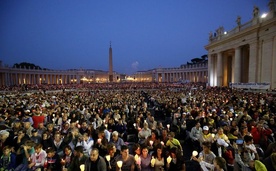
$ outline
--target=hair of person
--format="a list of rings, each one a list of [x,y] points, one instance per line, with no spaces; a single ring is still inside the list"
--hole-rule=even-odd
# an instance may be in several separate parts
[[[170,132],[169,135],[174,138],[175,134],[174,132]]]
[[[249,135],[245,135],[244,138],[244,140],[246,143],[253,140],[253,137]]]
[[[83,153],[83,146],[78,146],[74,148],[74,151],[81,153]]]
[[[33,147],[35,143],[33,142],[35,141],[30,140],[26,140],[24,144],[24,145]]]
[[[136,143],[137,144],[134,144],[132,149],[134,150],[132,151],[138,150],[136,149],[140,148],[140,144]]]
[[[204,141],[202,144],[202,145],[207,147],[210,148],[211,148],[211,143],[207,141]]]
[[[96,151],[98,155],[99,153],[99,152],[98,148],[93,148],[91,151],[92,154],[92,151]]]
[[[68,149],[72,151],[72,149],[70,145],[66,145],[64,148],[65,149],[63,150]]]
[[[218,166],[224,170],[226,170],[226,160],[222,157],[217,156],[214,160],[215,160]]]
[[[125,145],[122,145],[121,147],[121,151],[123,151],[129,148]]]
[[[34,147],[36,149],[42,148],[44,146],[40,143],[36,143]]]
[[[107,150],[108,152],[113,149],[113,147],[116,145],[113,143],[109,143],[107,146]]]
[[[233,128],[230,129],[230,133],[233,134],[234,134],[234,133],[237,129],[233,127]]]

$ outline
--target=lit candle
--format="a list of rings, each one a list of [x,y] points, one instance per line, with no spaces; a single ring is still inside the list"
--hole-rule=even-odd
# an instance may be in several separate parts
[[[101,139],[99,139],[97,141],[99,145],[101,143]]]
[[[151,139],[149,142],[151,146],[153,145],[153,141]]]
[[[106,159],[109,163],[110,159],[110,155],[106,155]]]
[[[134,158],[137,163],[139,156],[136,154],[135,154]]]
[[[168,156],[167,158],[167,162],[169,165],[172,159],[171,156]]]
[[[216,137],[215,136],[215,134],[211,134],[212,138]]]
[[[117,165],[119,169],[120,171],[123,163],[122,161],[117,161]]]
[[[199,154],[198,153],[197,151],[193,151],[192,154],[193,157],[195,157]]]
[[[83,164],[81,165],[80,166],[80,170],[83,171],[85,170],[85,165]]]
[[[161,145],[164,146],[164,142],[162,141],[161,140]]]
[[[141,158],[139,157],[138,156],[137,165],[140,165],[141,163]]]
[[[151,166],[154,167],[156,160],[152,155],[151,164]]]
[[[170,129],[170,124],[167,124],[167,128]]]

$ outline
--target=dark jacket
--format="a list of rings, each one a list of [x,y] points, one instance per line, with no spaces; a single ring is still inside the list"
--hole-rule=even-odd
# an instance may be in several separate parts
[[[86,160],[88,160],[88,156],[84,155],[80,158],[80,160],[78,156],[73,157],[73,159],[71,163],[68,168],[68,171],[81,171],[80,169],[80,165],[85,164]]]
[[[103,157],[99,156],[98,160],[96,161],[97,163],[96,162],[97,167],[97,171],[107,171],[107,168],[106,163]],[[87,160],[86,159],[85,166],[85,171],[92,171],[96,169],[92,168],[91,169],[91,164],[92,162],[90,158]]]

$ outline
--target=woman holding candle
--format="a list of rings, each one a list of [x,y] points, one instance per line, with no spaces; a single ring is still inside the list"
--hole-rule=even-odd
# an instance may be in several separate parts
[[[107,164],[107,170],[110,171],[116,171],[116,159],[118,156],[120,152],[119,153],[119,149],[118,151],[113,143],[109,143],[111,144],[108,144],[107,149],[108,153],[105,157]]]
[[[160,144],[160,139],[158,138],[158,134],[156,130],[154,130],[151,132],[151,136],[147,138],[146,142],[146,146],[147,145],[149,150],[153,152],[156,148],[157,145]]]
[[[166,168],[164,168],[165,164],[165,159],[163,153],[163,146],[160,144],[159,143],[156,147],[155,154],[154,152],[153,157],[151,161],[151,166],[154,167],[154,171],[162,171]]]
[[[97,141],[94,144],[93,148],[97,148],[99,151],[100,156],[105,156],[107,153],[107,147],[108,141],[105,137],[105,135],[104,130],[99,130],[98,137]]]
[[[142,147],[142,154],[140,158],[141,162],[140,160],[140,165],[138,165],[138,169],[141,171],[152,171],[153,169],[153,167],[151,165],[151,155],[149,155],[147,146],[143,146],[145,147]]]
[[[177,148],[172,148],[170,151],[170,155],[167,159],[167,171],[185,171],[185,165],[184,160],[180,153],[178,152]]]

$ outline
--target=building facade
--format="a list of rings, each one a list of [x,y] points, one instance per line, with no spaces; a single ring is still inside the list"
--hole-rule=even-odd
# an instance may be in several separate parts
[[[109,76],[108,72],[104,71],[94,70],[86,70],[82,69],[76,70],[42,70],[38,69],[18,68],[14,68],[6,66],[3,66],[1,62],[0,63],[0,86],[9,86],[27,84],[70,84],[93,83],[105,83],[109,82]],[[120,75],[114,72],[114,76],[119,79],[116,79],[116,83],[120,81]]]
[[[169,83],[176,82],[207,82],[208,80],[208,62],[206,61],[204,62],[195,64],[191,64],[181,65],[180,67],[172,68],[158,68],[146,71],[139,71],[134,74],[134,81],[139,82],[171,82]]]
[[[269,7],[269,12],[260,16],[258,7],[254,7],[253,12],[253,19],[243,24],[241,22],[241,18],[238,16],[236,21],[237,25],[235,28],[228,32],[224,31],[223,27],[219,27],[214,34],[210,32],[209,39],[209,44],[205,46],[205,47],[208,52],[208,82],[210,86],[227,86],[231,83],[269,83],[271,89],[276,89],[276,23],[275,0],[270,0],[268,5]]]

